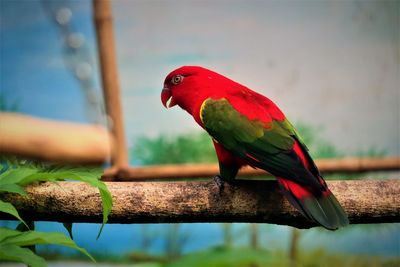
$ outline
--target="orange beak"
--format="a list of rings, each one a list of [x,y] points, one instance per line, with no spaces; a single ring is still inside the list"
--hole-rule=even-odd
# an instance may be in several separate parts
[[[164,87],[161,93],[161,100],[163,104],[166,108],[170,108],[176,105],[176,103],[173,98],[172,95],[171,91],[168,87]]]

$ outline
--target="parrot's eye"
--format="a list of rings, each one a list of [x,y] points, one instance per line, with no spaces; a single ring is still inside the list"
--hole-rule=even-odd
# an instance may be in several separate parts
[[[184,77],[181,75],[177,75],[173,77],[172,78],[171,80],[172,84],[176,85],[182,82],[182,81]]]

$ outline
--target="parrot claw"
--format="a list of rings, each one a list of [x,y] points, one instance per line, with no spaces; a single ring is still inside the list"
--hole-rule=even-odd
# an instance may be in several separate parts
[[[215,175],[213,178],[213,179],[217,186],[219,190],[219,195],[221,195],[224,189],[224,183],[225,183],[222,179],[220,175]]]

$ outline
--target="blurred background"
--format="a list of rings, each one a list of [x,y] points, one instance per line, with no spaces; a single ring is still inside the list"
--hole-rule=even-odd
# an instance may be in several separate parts
[[[181,65],[200,65],[214,70],[267,96],[280,106],[302,135],[315,158],[333,158],[349,156],[400,156],[400,41],[399,37],[400,1],[136,1],[120,0],[112,2],[116,48],[126,134],[129,146],[131,166],[169,163],[212,162],[216,160],[211,142],[188,114],[178,108],[166,110],[159,101],[165,75]],[[98,224],[74,224],[74,240],[102,261],[124,264],[138,263],[145,266],[286,266],[400,266],[400,228],[399,224],[359,225],[331,232],[322,229],[294,230],[290,227],[262,224],[184,224],[106,225],[100,239],[96,241]],[[57,1],[21,0],[2,0],[0,4],[1,25],[0,72],[0,107],[2,111],[15,111],[45,118],[83,123],[105,123],[96,40],[91,1],[61,0]],[[43,246],[38,249],[39,253],[64,267],[70,259],[83,260],[76,252],[56,246]],[[330,179],[399,178],[399,172],[381,173],[326,177]],[[42,231],[65,231],[59,223],[41,222],[36,227]],[[9,221],[2,221],[1,225],[14,225]],[[85,266],[81,262],[70,265]]]

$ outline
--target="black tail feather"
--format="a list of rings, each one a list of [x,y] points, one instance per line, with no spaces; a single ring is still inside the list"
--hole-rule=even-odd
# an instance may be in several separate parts
[[[349,224],[349,221],[347,215],[339,203],[334,195],[329,191],[328,194],[318,196],[310,195],[302,198],[298,198],[288,189],[283,186],[279,183],[281,185],[281,189],[283,193],[292,205],[302,213],[306,217],[310,220],[315,222],[319,224],[325,228],[329,230],[335,230],[339,228],[339,227],[343,227]]]

